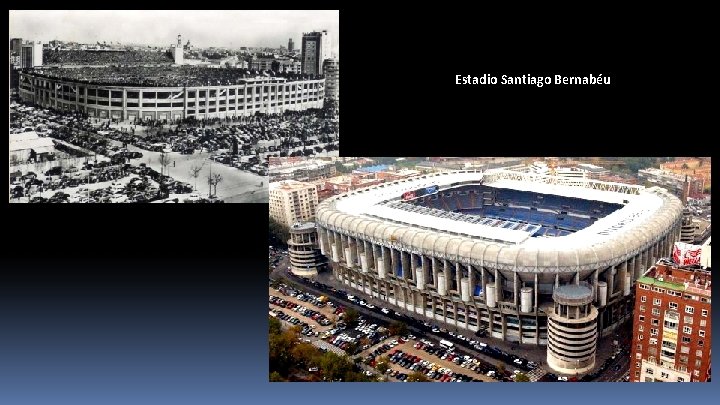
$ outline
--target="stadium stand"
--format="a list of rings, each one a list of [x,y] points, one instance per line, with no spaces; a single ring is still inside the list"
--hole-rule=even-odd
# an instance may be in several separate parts
[[[436,195],[420,198],[403,203],[409,205],[481,217],[477,223],[509,229],[518,229],[531,230],[535,227],[534,237],[548,237],[563,236],[588,227],[598,219],[607,215],[620,208],[621,204],[611,204],[577,198],[541,194],[517,190],[497,189],[481,186],[464,186],[449,190],[442,191]],[[483,199],[476,196],[491,192],[494,200],[493,205],[483,205]],[[463,217],[463,221],[473,221]]]

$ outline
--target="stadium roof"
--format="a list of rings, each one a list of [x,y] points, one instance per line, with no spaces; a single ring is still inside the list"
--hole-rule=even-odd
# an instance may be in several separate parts
[[[375,240],[393,241],[413,251],[432,252],[476,263],[493,263],[498,268],[519,269],[523,268],[582,269],[611,265],[634,256],[668,232],[681,219],[682,203],[664,189],[584,179],[541,175],[494,169],[483,172],[471,170],[446,173],[435,173],[378,185],[333,197],[318,205],[317,221],[318,225],[353,235],[364,235]],[[568,235],[551,238],[532,238],[529,229],[509,229],[468,222],[461,217],[429,215],[395,207],[389,202],[400,201],[404,192],[437,185],[442,189],[477,184],[623,204],[623,207],[596,221],[590,226]]]

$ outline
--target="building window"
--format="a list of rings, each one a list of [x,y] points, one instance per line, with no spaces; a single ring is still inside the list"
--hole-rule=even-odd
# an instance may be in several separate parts
[[[641,362],[636,362],[635,368],[640,368],[641,364]]]
[[[635,377],[638,378],[639,378],[639,373],[640,375],[639,371],[636,371],[635,373]]]
[[[678,326],[677,322],[674,322],[666,320],[664,322],[664,327],[668,329],[677,330],[677,326]]]
[[[644,327],[643,325],[639,325],[638,327],[638,331],[642,332],[643,330],[644,332]]]
[[[652,308],[652,315],[657,316],[661,315],[660,314],[660,312],[659,308]]]
[[[703,330],[699,330],[698,333],[700,337],[705,337],[705,331]]]
[[[684,326],[683,329],[683,333],[688,334],[692,334],[692,328],[688,326]]]
[[[694,324],[693,323],[693,317],[691,316],[684,316],[684,323],[690,325]]]
[[[641,312],[645,312],[645,307],[644,305],[640,305],[640,310]]]
[[[657,336],[658,334],[658,329],[656,328],[651,328],[650,332],[651,334],[651,336]]]
[[[703,350],[698,350],[700,349],[696,350],[696,357],[702,357],[703,352],[701,351]]]
[[[649,344],[652,345],[656,345],[657,343],[657,338],[650,338],[649,340]]]
[[[708,313],[708,310],[706,309],[702,309],[701,314],[703,317],[707,317]]]
[[[688,362],[688,356],[686,355],[681,355],[679,361],[683,364],[687,364]]]
[[[683,377],[677,377],[677,382],[683,382],[685,381]]]
[[[654,370],[651,368],[646,368],[645,373],[646,371],[646,374],[652,375],[654,374]]]
[[[694,314],[694,307],[690,306],[685,306],[685,312],[689,314]]]
[[[706,320],[700,320],[700,327],[705,327],[706,325]]]
[[[641,334],[638,335],[638,340],[643,340],[643,335]]]
[[[637,344],[636,347],[637,350],[642,350],[642,344]]]
[[[641,296],[640,300],[642,301],[640,302],[644,302],[642,303],[646,302],[646,296]]]
[[[642,322],[644,322],[645,318],[645,316],[644,315],[640,315],[639,317],[639,321]]]
[[[669,378],[669,374],[665,372],[661,372],[661,378],[665,378],[665,379]]]
[[[678,304],[675,302],[670,302],[669,304],[669,308],[673,310],[677,310],[678,308]]]
[[[694,370],[693,374],[695,377],[699,377],[699,370],[695,369],[697,370]]]
[[[681,346],[680,351],[680,352],[684,354],[688,354],[689,352],[689,347],[687,346]],[[691,341],[691,339],[683,336],[682,339],[682,343],[685,344],[689,344]]]
[[[651,325],[658,326],[659,324],[659,319],[652,319],[651,323],[653,324]]]
[[[658,298],[654,298],[653,301],[653,305],[657,306],[661,305],[661,300]]]

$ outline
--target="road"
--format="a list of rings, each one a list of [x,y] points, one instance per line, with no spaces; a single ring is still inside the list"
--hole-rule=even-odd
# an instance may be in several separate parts
[[[624,381],[624,377],[629,373],[630,361],[630,354],[622,352],[616,356],[616,358],[610,363],[608,367],[595,381],[615,382],[619,382]]]
[[[210,152],[195,153],[191,155],[184,155],[178,152],[171,152],[167,154],[172,163],[169,167],[169,176],[179,181],[188,183],[197,189],[201,196],[207,196],[209,189],[207,178],[211,171],[215,174],[219,173],[223,179],[217,186],[217,197],[228,203],[268,203],[268,176],[261,176],[209,160]],[[128,150],[143,153],[143,158],[131,160],[133,166],[143,163],[159,172],[161,171],[160,157],[163,153],[144,150],[128,144]],[[193,166],[202,167],[197,179],[191,176],[190,171]]]

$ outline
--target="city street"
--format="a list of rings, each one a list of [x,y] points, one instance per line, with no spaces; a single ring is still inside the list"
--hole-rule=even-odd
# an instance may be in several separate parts
[[[217,186],[217,197],[228,203],[235,202],[245,202],[268,203],[268,180],[266,176],[261,176],[209,160],[210,152],[195,153],[191,155],[184,155],[177,152],[169,152],[168,155],[171,163],[169,167],[169,175],[178,181],[185,182],[193,186],[197,185],[196,189],[201,196],[207,197],[209,188],[207,178],[212,169],[213,174],[219,173],[223,179]],[[161,171],[160,157],[163,153],[144,150],[128,144],[128,150],[142,153],[144,157],[132,161],[135,166],[144,163],[157,171]],[[202,167],[196,180],[191,174],[191,167]]]

